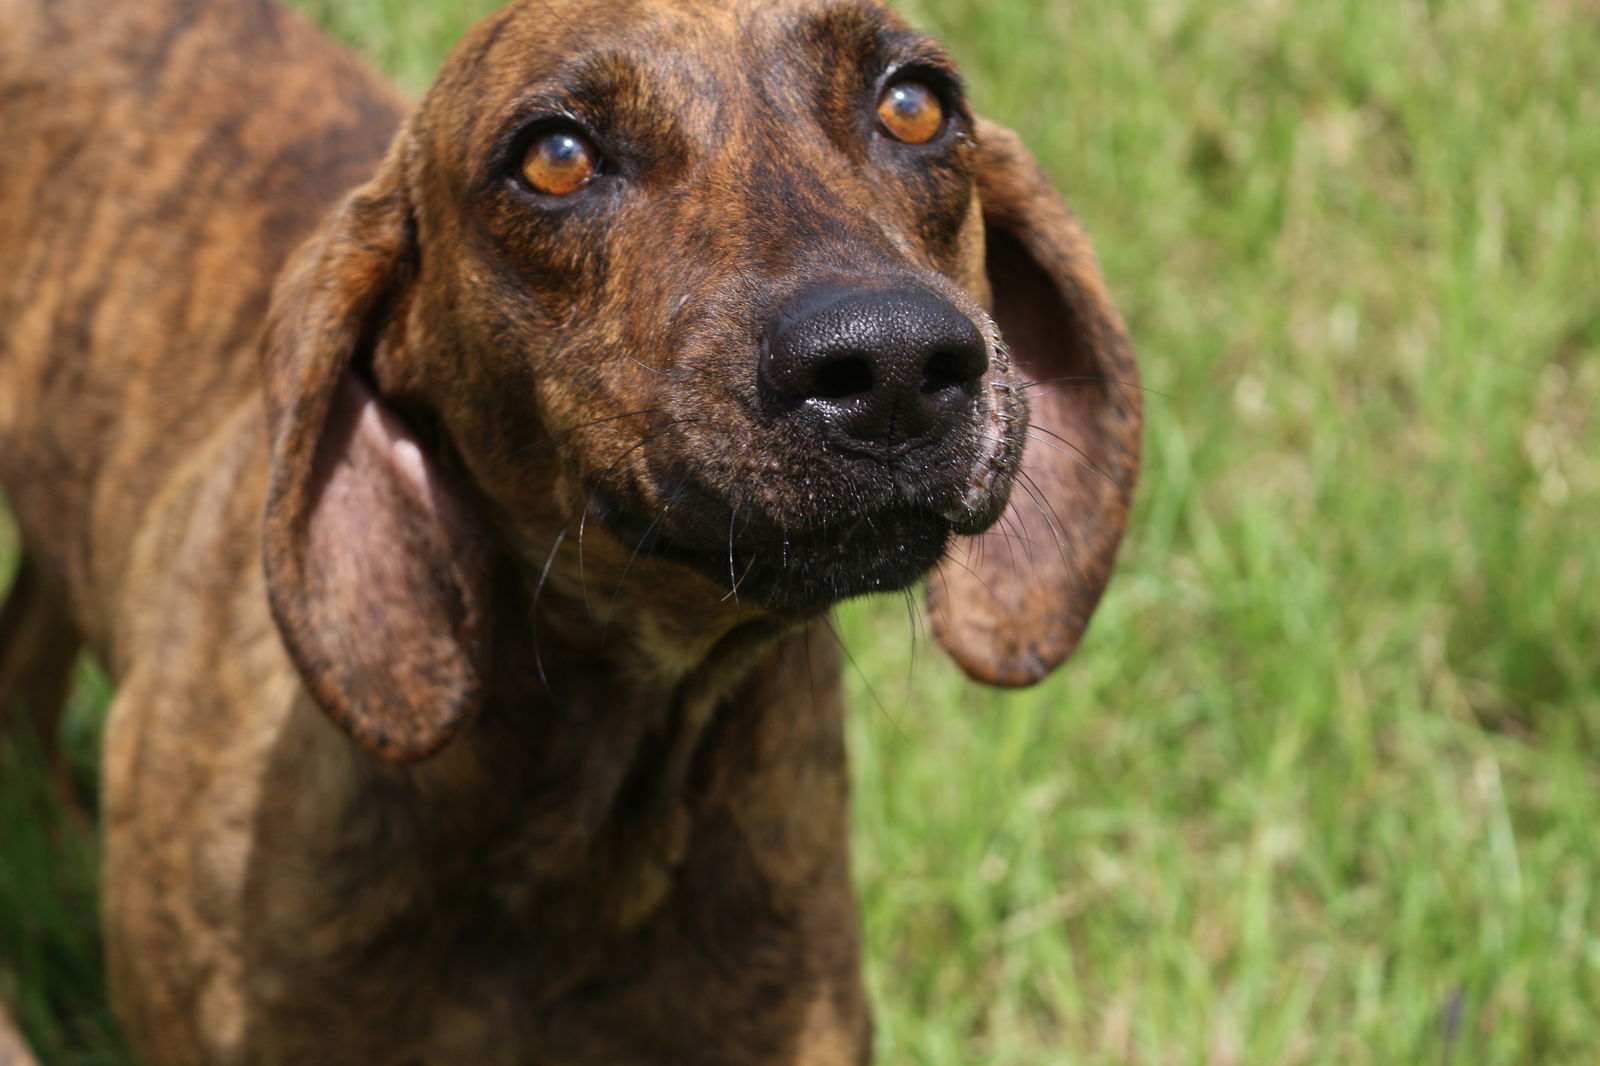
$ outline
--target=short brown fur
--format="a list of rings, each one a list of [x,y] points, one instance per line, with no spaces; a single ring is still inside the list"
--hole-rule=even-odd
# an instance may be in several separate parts
[[[0,465],[26,555],[0,623],[0,699],[53,724],[77,648],[90,648],[117,682],[104,753],[105,911],[113,1002],[141,1057],[161,1064],[851,1064],[871,1057],[847,846],[847,786],[837,648],[822,616],[829,601],[931,572],[931,618],[940,639],[971,675],[1003,686],[1037,682],[1075,647],[1109,573],[1137,470],[1140,409],[1133,359],[1083,234],[1013,135],[969,114],[942,51],[866,0],[557,0],[509,4],[463,40],[416,111],[299,18],[264,0],[0,0]],[[761,392],[761,331],[817,286],[928,292],[979,328],[987,358],[966,419],[910,457],[867,461],[819,444]],[[583,123],[614,163],[602,180],[558,203],[519,187],[506,161],[551,115]],[[912,151],[872,127],[878,81],[903,68],[938,82],[952,111],[948,134]],[[885,484],[908,503],[875,510]]]

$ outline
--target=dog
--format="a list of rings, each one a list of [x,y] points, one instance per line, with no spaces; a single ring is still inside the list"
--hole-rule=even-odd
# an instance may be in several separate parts
[[[926,583],[936,637],[971,677],[1003,687],[1036,683],[1073,651],[1108,579],[1137,473],[1141,411],[1132,351],[1081,229],[1013,133],[973,115],[947,53],[872,0],[520,0],[473,28],[415,110],[318,31],[269,0],[0,0],[0,474],[25,545],[0,646],[0,697],[52,723],[79,647],[95,654],[116,683],[103,752],[104,912],[112,1002],[138,1054],[150,1064],[847,1064],[871,1058],[849,855],[839,655],[825,612],[846,597]]]

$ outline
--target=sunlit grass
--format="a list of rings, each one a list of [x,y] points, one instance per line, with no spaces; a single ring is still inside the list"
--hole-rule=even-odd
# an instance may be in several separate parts
[[[992,694],[962,682],[897,599],[849,607],[840,624],[860,669],[850,675],[859,875],[882,1061],[930,1066],[1089,1063],[1588,1063],[1600,1047],[1600,609],[1600,91],[1600,12],[1582,2],[1327,4],[1281,0],[922,0],[907,9],[947,40],[968,72],[979,108],[1023,133],[1084,219],[1140,350],[1148,387],[1146,469],[1123,566],[1082,651],[1055,680],[1025,694]],[[103,1002],[92,989],[82,836],[55,825],[12,748],[0,768],[0,995],[19,990],[30,1031],[51,1062],[104,1062]],[[305,5],[416,92],[447,45],[488,3],[308,0]],[[73,716],[81,736],[97,699]]]

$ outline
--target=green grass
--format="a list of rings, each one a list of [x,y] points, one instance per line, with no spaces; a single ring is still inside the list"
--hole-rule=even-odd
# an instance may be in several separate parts
[[[1081,653],[1045,687],[1005,696],[962,683],[897,600],[849,607],[840,622],[860,669],[851,675],[858,862],[882,1062],[899,1064],[1581,1064],[1600,1055],[1600,247],[1600,9],[1581,0],[1342,4],[1284,0],[920,0],[910,14],[953,44],[981,109],[1021,131],[1084,217],[1143,357],[1149,423],[1145,477],[1122,568]],[[83,840],[39,811],[42,796],[8,750],[0,771],[0,988],[20,989],[26,1020],[50,1063],[110,1062],[88,933]],[[451,39],[486,3],[317,0],[305,6],[416,90]],[[76,877],[43,872],[57,850]],[[92,722],[92,696],[71,721]]]

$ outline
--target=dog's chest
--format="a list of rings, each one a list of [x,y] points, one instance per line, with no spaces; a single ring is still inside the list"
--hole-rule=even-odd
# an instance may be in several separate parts
[[[604,1063],[696,1063],[702,1066],[857,1062],[865,1047],[866,1019],[855,972],[857,945],[837,920],[841,896],[830,891],[821,906],[774,907],[751,898],[701,903],[708,871],[692,871],[667,897],[662,911],[626,934],[605,936],[547,925],[536,931],[519,931],[486,915],[434,930],[411,929],[384,935],[352,958],[281,959],[277,979],[262,983],[254,1029],[283,1044],[265,1061],[392,1064],[471,1063],[487,1066],[586,1066]]]
[[[765,765],[750,757],[692,800],[614,802],[613,815],[589,833],[568,828],[586,822],[573,796],[549,809],[518,806],[517,832],[486,830],[482,841],[466,841],[423,823],[403,797],[372,798],[332,824],[361,827],[356,839],[326,839],[315,862],[291,864],[287,849],[305,847],[305,835],[291,831],[285,844],[285,882],[261,893],[278,904],[244,971],[274,975],[260,985],[255,1029],[298,1042],[265,1061],[568,1066],[621,1063],[772,1064],[856,1062],[865,1045],[865,1010],[857,973],[859,954],[844,843],[842,778],[832,745],[808,745],[815,756]],[[778,775],[800,775],[809,804],[758,801]],[[784,735],[803,737],[808,730],[791,721]],[[722,742],[738,747],[736,730]]]

